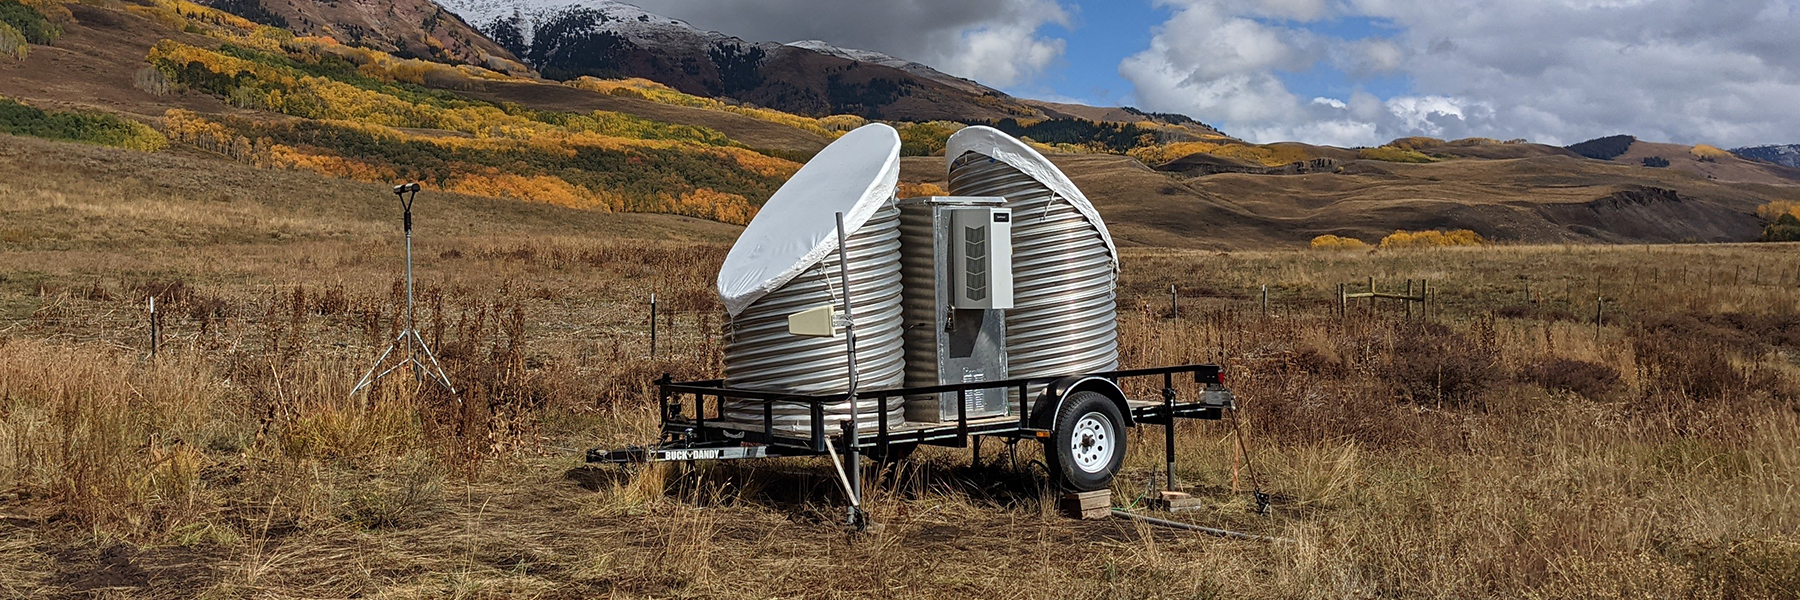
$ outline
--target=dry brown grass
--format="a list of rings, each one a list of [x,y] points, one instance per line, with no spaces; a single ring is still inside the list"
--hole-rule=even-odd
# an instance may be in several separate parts
[[[367,399],[350,399],[347,388],[399,325],[390,207],[379,188],[169,156],[122,164],[108,151],[0,138],[0,468],[0,597],[380,597],[387,598],[738,597],[1544,597],[1793,598],[1800,587],[1800,370],[1800,261],[1792,246],[1504,247],[1339,253],[1127,251],[1121,299],[1127,365],[1219,360],[1240,399],[1249,458],[1274,502],[1267,516],[1251,511],[1251,478],[1227,423],[1187,423],[1178,432],[1179,480],[1209,505],[1180,519],[1290,538],[1288,543],[1241,542],[1053,516],[1032,447],[988,443],[983,467],[969,467],[968,450],[928,450],[881,476],[869,499],[881,532],[851,537],[837,527],[841,502],[822,460],[617,471],[587,468],[568,450],[654,440],[651,378],[717,373],[719,313],[708,288],[731,232],[679,218],[584,213],[439,196],[421,223],[421,327],[465,392],[460,402],[400,378]],[[1354,304],[1347,318],[1334,315],[1338,282],[1431,280],[1438,293],[1429,326],[1393,306]],[[1136,503],[1161,457],[1160,430],[1135,436],[1115,500]],[[155,293],[169,310],[166,351],[148,357],[141,303]],[[663,352],[650,360],[643,302],[652,290],[666,300]],[[1170,320],[1166,288],[1182,287],[1179,319]],[[1594,297],[1608,297],[1603,324],[1593,323]],[[1474,372],[1448,391],[1440,374]],[[306,189],[262,197],[242,189]],[[1266,318],[1256,292],[1271,286]]]

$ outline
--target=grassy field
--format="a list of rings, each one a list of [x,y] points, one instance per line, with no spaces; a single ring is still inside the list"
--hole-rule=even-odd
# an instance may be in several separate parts
[[[964,450],[927,450],[883,473],[869,500],[881,532],[847,535],[827,462],[808,460],[622,473],[585,467],[576,450],[654,440],[653,376],[718,373],[720,313],[710,285],[735,229],[671,216],[605,214],[436,194],[419,198],[421,327],[465,392],[458,398],[396,382],[361,400],[347,392],[399,324],[397,208],[383,188],[166,152],[153,155],[0,136],[0,597],[149,598],[326,597],[433,598],[695,597],[1102,598],[1291,597],[1796,598],[1800,579],[1800,247],[1790,245],[1541,246],[1367,252],[1202,252],[1133,247],[1125,251],[1121,311],[1127,366],[1218,360],[1242,403],[1243,459],[1228,423],[1186,423],[1178,433],[1179,480],[1208,503],[1182,520],[1285,538],[1279,542],[1229,541],[1111,521],[1075,522],[1053,514],[1034,445],[990,445],[979,468]],[[1428,279],[1437,294],[1430,318],[1408,318],[1399,306],[1356,304],[1337,316],[1337,285],[1372,277],[1386,289]],[[1138,502],[1161,455],[1160,430],[1134,437],[1115,503]],[[167,311],[164,349],[149,357],[144,303],[153,294]],[[645,299],[664,298],[666,346],[650,359]],[[1274,496],[1269,515],[1255,514],[1247,493],[1256,483]],[[1181,288],[1180,314],[1168,311],[1168,285]]]

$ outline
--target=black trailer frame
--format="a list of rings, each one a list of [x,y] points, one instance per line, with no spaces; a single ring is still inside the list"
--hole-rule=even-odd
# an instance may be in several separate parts
[[[722,379],[675,383],[668,374],[657,380],[662,438],[658,445],[615,450],[589,449],[587,462],[623,464],[656,461],[678,461],[822,455],[850,450],[847,440],[856,438],[856,449],[887,457],[895,445],[931,445],[966,448],[978,436],[1048,439],[1053,433],[1055,415],[1062,399],[1081,391],[1095,391],[1113,400],[1129,428],[1140,423],[1165,426],[1166,461],[1172,474],[1174,463],[1174,423],[1177,418],[1216,420],[1236,406],[1218,365],[1188,364],[1065,376],[1016,378],[1004,380],[864,391],[856,394],[857,399],[876,399],[882,408],[894,397],[948,393],[959,395],[957,420],[938,423],[907,422],[890,426],[887,410],[878,410],[876,431],[848,435],[850,421],[840,422],[844,431],[833,434],[824,419],[824,406],[849,400],[850,393],[812,395],[727,387]],[[981,389],[1016,389],[1024,404],[1016,415],[970,419],[965,394]],[[763,404],[762,425],[723,421],[717,416],[719,405],[725,398]],[[804,432],[775,428],[773,408],[776,403],[804,404],[811,412],[810,426]],[[1153,400],[1127,398],[1121,380],[1162,377],[1161,397]],[[1176,387],[1177,375],[1191,375],[1199,391],[1186,400]],[[1037,398],[1030,397],[1033,388],[1041,388]]]

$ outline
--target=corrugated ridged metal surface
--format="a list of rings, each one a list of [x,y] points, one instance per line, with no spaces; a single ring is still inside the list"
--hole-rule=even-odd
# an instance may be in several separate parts
[[[1109,247],[1097,228],[1069,202],[1055,196],[1047,186],[1007,164],[970,151],[953,161],[950,171],[950,194],[960,196],[1000,196],[1014,213],[1012,234],[1015,307],[1006,313],[1009,377],[1052,376],[1114,370],[1118,364],[1118,334],[1115,297],[1116,276]]]
[[[833,252],[816,266],[776,290],[760,298],[726,324],[725,377],[727,386],[815,394],[844,392],[848,387],[845,341],[841,338],[809,338],[788,334],[788,315],[824,304],[842,305],[837,252]],[[900,213],[890,202],[848,237],[849,271],[858,345],[859,389],[866,390],[899,387],[904,379],[903,323],[901,309]],[[804,404],[776,403],[774,410],[775,428],[791,432],[810,430],[810,414]],[[726,420],[761,425],[764,417],[761,403],[726,401],[722,414]],[[877,400],[866,397],[857,402],[864,431],[872,431],[878,425]],[[849,403],[827,405],[824,418],[830,426],[849,418]],[[887,406],[889,426],[903,422],[904,399],[891,397]]]
[[[935,259],[933,209],[929,204],[902,205],[899,227],[902,250],[900,264],[904,291],[903,310],[904,322],[910,325],[905,329],[905,381],[907,387],[931,386],[938,385],[936,314],[936,280],[938,266]],[[934,403],[937,398],[930,396],[916,396],[908,399]]]

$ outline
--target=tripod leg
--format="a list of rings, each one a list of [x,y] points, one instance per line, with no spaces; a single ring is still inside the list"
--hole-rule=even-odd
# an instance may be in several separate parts
[[[372,384],[381,377],[386,375],[386,371],[379,375],[374,375],[387,358],[394,351],[399,341],[398,337],[395,342],[391,343],[365,373],[365,374],[353,388],[349,395],[353,396],[365,387]]]
[[[375,376],[374,380],[378,380],[386,376],[395,370],[407,365],[407,362],[403,361],[391,367]]]
[[[413,337],[417,342],[420,348],[431,362],[431,372],[435,378],[447,388],[453,395],[457,393],[433,352],[425,342],[417,331],[413,329],[412,333]]]

